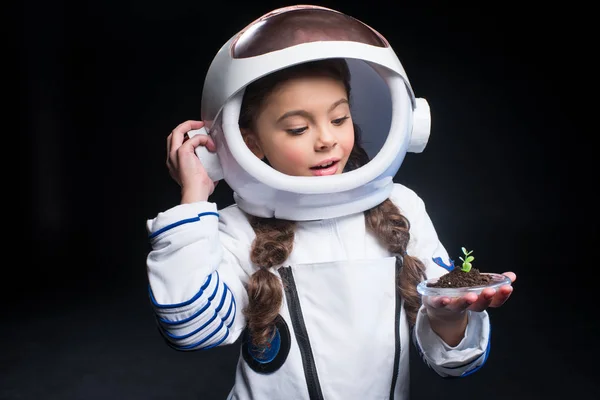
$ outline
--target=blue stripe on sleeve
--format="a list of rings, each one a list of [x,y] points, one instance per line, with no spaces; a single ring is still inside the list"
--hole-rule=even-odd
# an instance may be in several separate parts
[[[221,344],[229,337],[230,331],[226,330],[224,336],[216,342],[210,345],[193,350],[204,351],[218,346]],[[191,350],[199,344],[195,344],[184,346],[179,346],[173,343],[165,337],[167,345],[172,348],[179,351],[186,351]],[[164,335],[165,332],[159,327],[159,332]]]
[[[223,289],[223,294],[220,302],[215,311],[218,312],[221,310],[225,302],[226,296],[227,298],[228,287],[224,284],[223,283],[224,288]]]
[[[229,335],[230,331],[228,330],[227,329],[226,333],[223,338],[216,342],[211,345],[202,348],[199,350],[207,350],[218,346],[226,340]]]
[[[227,320],[228,319],[230,315],[232,310],[233,310],[235,305],[235,302],[232,295],[232,301],[230,303],[228,310],[226,314],[223,318],[225,320]],[[228,325],[228,329],[230,326],[231,325]]]
[[[207,321],[201,326],[195,330],[184,335],[179,336],[171,334],[170,332],[165,330],[165,334],[170,338],[171,338],[175,340],[182,340],[199,333],[203,330],[218,317],[218,313],[216,312],[215,311],[211,318]],[[221,321],[221,327],[223,323]]]
[[[163,318],[159,318],[159,320],[162,324],[167,325],[175,326],[176,325],[181,325],[186,323],[196,318],[203,313],[211,306],[210,302],[207,302],[203,307],[192,315],[184,319],[175,321],[168,320]]]
[[[149,239],[152,239],[157,236],[164,232],[174,228],[181,225],[189,223],[197,222],[201,220],[201,217],[210,215],[214,216],[219,217],[219,214],[215,212],[205,212],[199,214],[195,217],[182,220],[176,222],[166,226],[149,235]]]
[[[173,326],[178,325],[182,325],[196,318],[205,312],[211,305],[210,301],[206,301],[208,302],[200,309],[190,316],[184,319],[175,321],[162,318],[157,319],[163,324]],[[221,302],[216,311],[220,311],[225,302],[227,292],[226,291],[222,297]],[[219,286],[216,286],[214,291],[209,300],[215,296]],[[226,284],[223,284],[226,290],[230,292],[230,290]],[[228,309],[231,310],[232,304],[231,302]],[[233,295],[231,295],[231,296],[233,300]],[[223,319],[227,319],[227,315],[226,317]]]
[[[231,321],[227,326],[228,329],[230,329],[233,324],[234,323],[237,309],[237,304],[235,298],[232,293],[233,312],[233,315]],[[223,319],[226,320],[227,320],[229,314],[229,310],[226,318]]]
[[[216,270],[213,274],[217,274],[216,287],[208,300],[208,304],[202,307],[201,312],[195,312],[193,318],[189,317],[183,320],[187,322],[199,318],[208,313],[212,313],[209,319],[199,327],[190,332],[183,335],[176,335],[168,331],[162,323],[165,319],[159,319],[159,329],[171,347],[178,350],[205,349],[217,346],[225,340],[229,335],[229,331],[235,320],[235,315],[236,305],[235,298],[228,286],[220,281]],[[178,345],[175,343],[195,336],[202,336],[206,334],[211,325],[216,323],[220,319],[218,326],[200,340],[188,345]],[[202,345],[221,334],[225,336],[216,343],[203,347]],[[218,304],[211,303],[215,298],[221,287],[223,292],[218,300]],[[169,321],[166,325],[172,326],[184,323],[179,321]]]
[[[213,275],[216,275],[217,279],[217,283],[216,287],[218,288],[218,282],[219,278],[218,271],[216,271],[209,275],[206,279],[205,283],[201,287],[197,294],[189,300],[181,303],[173,304],[159,304],[156,300],[149,285],[149,293],[152,304],[156,307],[165,309],[183,307],[193,303],[202,295],[204,291],[209,285]],[[215,295],[216,291],[212,294]]]
[[[204,338],[199,341],[198,342],[187,345],[179,346],[181,345],[173,345],[177,348],[181,350],[189,350],[193,348],[201,346],[202,344],[206,342],[214,336],[220,331],[221,331],[224,326],[224,321],[221,320],[221,322],[217,328]],[[225,331],[228,335],[229,330],[225,329]]]
[[[191,332],[181,336],[174,335],[167,331],[165,332],[167,335],[169,337],[176,340],[181,340],[189,337],[199,333],[203,330],[217,318],[219,314],[220,309],[222,306],[229,290],[224,284],[223,293],[221,301],[219,306],[215,310],[213,314],[210,319],[203,324],[203,325]],[[224,321],[228,318],[224,317],[223,316],[222,321]]]

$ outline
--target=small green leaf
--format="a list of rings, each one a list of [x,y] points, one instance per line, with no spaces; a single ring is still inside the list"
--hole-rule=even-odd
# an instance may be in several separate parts
[[[463,269],[466,271],[464,272],[469,272],[472,266],[471,263],[467,262],[465,262],[463,266]]]
[[[467,251],[465,247],[460,248],[462,249],[463,254],[467,255]]]
[[[464,262],[466,261],[461,257],[459,257],[460,260]]]
[[[466,260],[466,262],[470,263],[471,262],[475,259],[474,256],[468,256]]]

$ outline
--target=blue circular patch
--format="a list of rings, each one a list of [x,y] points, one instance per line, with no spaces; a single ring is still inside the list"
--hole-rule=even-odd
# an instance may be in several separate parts
[[[279,314],[275,321],[275,333],[268,346],[263,349],[259,349],[252,345],[250,336],[248,330],[245,330],[242,343],[242,354],[245,361],[255,372],[262,373],[271,373],[279,369],[285,361],[290,350],[291,339],[288,327],[286,323]]]
[[[275,329],[275,334],[265,349],[259,349],[251,344],[249,347],[249,352],[250,356],[260,363],[269,363],[273,361],[277,355],[280,349],[281,341],[281,336],[279,332],[279,329]]]

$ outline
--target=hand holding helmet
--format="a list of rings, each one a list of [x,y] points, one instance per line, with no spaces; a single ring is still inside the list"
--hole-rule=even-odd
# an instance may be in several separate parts
[[[196,154],[196,149],[206,149],[213,153],[216,149],[215,144],[210,136],[190,133],[203,128],[204,124],[202,121],[196,121],[190,120],[182,123],[175,128],[167,138],[167,159],[166,163],[171,177],[181,186],[182,196],[181,203],[190,203],[200,201],[206,201],[213,192],[216,184],[209,176],[201,160]]]

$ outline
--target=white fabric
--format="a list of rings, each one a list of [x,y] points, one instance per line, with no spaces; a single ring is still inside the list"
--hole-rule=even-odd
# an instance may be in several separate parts
[[[394,258],[366,231],[363,213],[333,219],[298,222],[295,233],[294,251],[282,266],[292,269],[324,399],[328,400],[389,398],[395,350],[395,297]],[[216,216],[206,215],[196,220],[196,216],[216,211],[215,205],[207,201],[177,206],[148,221],[148,230],[151,234],[162,228],[166,230],[151,239],[152,249],[148,256],[148,276],[152,294],[157,304],[164,305],[186,302],[198,295],[207,277],[217,271],[221,281],[231,292],[236,304],[235,319],[221,345],[234,343],[244,329],[245,321],[242,312],[248,301],[244,285],[256,268],[249,260],[251,245],[255,235],[244,213],[234,205],[219,211],[218,226]],[[421,309],[414,331],[416,344],[426,363],[441,376],[460,376],[484,364],[489,340],[489,319],[486,312],[470,314],[466,336],[457,347],[449,347],[430,329],[425,311]],[[288,325],[292,339],[289,355],[281,368],[270,374],[260,374],[251,369],[241,356],[238,363],[235,384],[228,398],[235,399],[309,399],[299,348],[288,309],[287,298],[279,312]],[[422,201],[413,191],[395,183],[391,198],[411,223],[411,239],[407,250],[410,255],[420,258],[426,266],[428,277],[436,277],[448,272],[432,261],[438,256],[449,265],[448,254],[440,242]],[[408,399],[410,333],[403,310],[400,319],[401,354],[395,393],[395,399]],[[172,320],[189,318],[190,311],[179,317],[169,314]],[[155,307],[160,317],[162,309]]]

